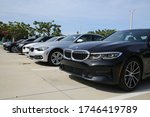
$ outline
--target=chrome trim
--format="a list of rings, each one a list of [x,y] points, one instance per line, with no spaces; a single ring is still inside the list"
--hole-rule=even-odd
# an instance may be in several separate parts
[[[84,61],[88,59],[90,55],[90,54],[91,53],[86,50],[75,50],[69,49],[65,49],[63,52],[63,57],[66,59],[75,61],[80,62]],[[77,52],[75,51],[83,52],[87,53],[87,57],[86,58],[82,60],[78,60],[76,59],[72,56],[74,52]],[[67,50],[71,52],[71,58],[66,57],[65,55],[65,51],[67,51]],[[79,52],[79,54],[80,54],[80,53]]]
[[[103,52],[91,53],[91,55],[98,54],[100,54],[100,56],[101,58],[101,54],[108,54],[118,53],[119,55],[117,57],[113,58],[104,58],[110,60],[111,59],[115,59],[121,56],[122,54],[122,52],[117,52],[111,51],[113,52]]]
[[[71,60],[71,57],[69,58],[65,56],[65,51],[68,51],[66,50],[71,51],[71,55],[73,50],[71,49],[64,49],[63,54],[63,58],[70,60]]]
[[[90,55],[90,54],[91,53],[86,50],[73,50],[71,54],[71,59],[74,61],[80,62],[84,61],[88,59]],[[85,59],[81,60],[74,59],[73,55],[72,57],[73,52],[74,52],[77,51],[86,52],[87,53],[87,57]]]

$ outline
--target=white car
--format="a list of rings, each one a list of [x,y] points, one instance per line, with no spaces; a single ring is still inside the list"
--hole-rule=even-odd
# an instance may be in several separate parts
[[[23,46],[22,51],[23,53],[24,54],[28,56],[30,48],[32,48],[34,46],[38,44],[40,44],[41,45],[44,42],[44,43],[48,43],[53,41],[58,41],[64,38],[64,36],[57,36],[57,37],[52,37],[52,38],[49,37],[49,38],[48,37],[47,38],[45,37],[45,39],[46,41],[44,42],[44,38],[43,37],[39,38],[40,39],[43,40],[42,42],[40,41],[40,42],[31,43],[24,46]],[[48,40],[46,40],[48,38]]]
[[[26,55],[27,53],[28,55],[29,49],[29,48],[38,43],[44,42],[52,38],[53,37],[42,36],[44,37],[40,37],[35,40],[31,43],[27,44],[22,47],[22,53]]]
[[[40,42],[36,43],[31,43],[23,46],[22,51],[22,53],[28,56],[29,51],[31,47],[39,43]]]

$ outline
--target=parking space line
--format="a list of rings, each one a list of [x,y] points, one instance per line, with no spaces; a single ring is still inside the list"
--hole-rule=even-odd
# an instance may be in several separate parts
[[[117,96],[110,98],[104,100],[122,100],[134,97],[146,94],[150,93],[150,89],[148,90],[147,90],[139,92],[129,93],[118,96]]]
[[[52,68],[51,67],[49,68],[41,68],[31,69],[31,71],[41,71],[52,70],[56,70],[60,69],[56,67]]]

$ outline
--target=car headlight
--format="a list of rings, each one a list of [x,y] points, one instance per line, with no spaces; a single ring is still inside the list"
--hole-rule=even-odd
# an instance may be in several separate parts
[[[90,55],[90,59],[94,60],[99,59],[115,59],[121,56],[123,54],[120,52],[103,52],[99,53],[91,53]]]
[[[39,48],[35,48],[35,50],[40,51],[44,51],[48,49],[50,47],[41,47]]]

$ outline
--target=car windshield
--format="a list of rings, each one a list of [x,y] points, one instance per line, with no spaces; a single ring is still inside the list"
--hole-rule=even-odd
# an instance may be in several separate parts
[[[26,40],[21,41],[21,43],[23,43],[28,39],[24,39]]]
[[[76,38],[77,40],[77,37],[81,36],[78,34],[75,35],[71,35],[67,36],[61,40],[59,41],[72,41],[73,42]]]
[[[18,43],[25,41],[23,40],[25,39],[21,39],[16,42]]]
[[[106,41],[113,41],[114,42],[119,41],[123,41],[138,42],[143,42],[147,41],[148,38],[150,34],[150,31],[148,30],[129,30],[127,31],[119,31],[111,35],[105,39],[103,40]]]
[[[53,37],[48,40],[45,42],[51,42],[56,40],[57,38],[58,37]]]
[[[40,37],[35,40],[32,42],[38,42],[45,37]]]

